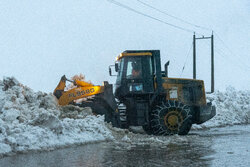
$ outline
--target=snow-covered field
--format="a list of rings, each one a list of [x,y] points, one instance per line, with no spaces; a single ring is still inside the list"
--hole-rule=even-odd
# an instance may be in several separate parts
[[[61,107],[57,106],[56,100],[52,94],[48,94],[41,92],[34,92],[29,88],[20,84],[15,78],[9,77],[11,78],[4,78],[2,82],[0,79],[0,156],[7,155],[19,152],[24,152],[32,150],[51,150],[56,148],[79,144],[107,141],[133,143],[137,142],[142,143],[148,142],[154,144],[179,140],[185,140],[185,138],[175,136],[168,140],[167,137],[157,136],[149,136],[138,134],[134,134],[127,130],[123,130],[111,127],[110,124],[104,123],[104,116],[93,116],[91,113],[91,109],[87,108],[83,109],[78,107],[73,106]],[[194,125],[193,129],[209,128],[213,127],[237,124],[244,124],[250,122],[250,91],[237,91],[230,87],[224,92],[217,92],[211,95],[208,95],[208,100],[213,102],[217,109],[217,115],[209,121],[201,125]]]

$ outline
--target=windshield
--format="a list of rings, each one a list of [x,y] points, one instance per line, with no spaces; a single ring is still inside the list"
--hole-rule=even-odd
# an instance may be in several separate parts
[[[132,58],[128,58],[127,61],[126,77],[127,79],[142,78],[142,68],[141,57],[130,57]]]

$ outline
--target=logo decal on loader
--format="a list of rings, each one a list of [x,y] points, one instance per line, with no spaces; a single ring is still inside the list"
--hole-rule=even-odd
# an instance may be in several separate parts
[[[87,94],[93,93],[95,91],[94,88],[89,89],[80,91],[77,91],[75,95],[75,93],[71,93],[67,96],[71,97],[75,97],[80,96]]]

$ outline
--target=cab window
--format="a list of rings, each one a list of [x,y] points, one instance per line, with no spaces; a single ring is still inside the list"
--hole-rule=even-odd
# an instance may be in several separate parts
[[[128,58],[127,61],[126,77],[128,79],[142,78],[142,69],[141,58],[139,57],[130,57],[132,58]]]

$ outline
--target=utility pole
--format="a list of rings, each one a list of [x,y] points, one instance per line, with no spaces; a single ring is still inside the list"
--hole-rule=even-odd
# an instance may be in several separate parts
[[[211,93],[215,92],[214,91],[214,37],[212,32],[211,39]]]
[[[194,32],[193,39],[193,79],[196,79],[196,39],[195,34]]]
[[[211,39],[211,93],[215,92],[214,91],[215,86],[214,85],[214,40],[213,31],[211,37],[205,37],[203,36],[199,38],[196,38],[196,37],[194,32],[193,39],[193,79],[196,79],[196,40],[203,39]]]

